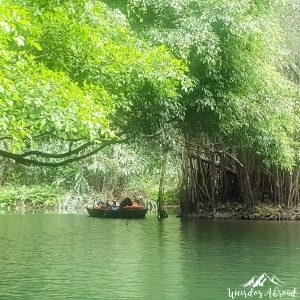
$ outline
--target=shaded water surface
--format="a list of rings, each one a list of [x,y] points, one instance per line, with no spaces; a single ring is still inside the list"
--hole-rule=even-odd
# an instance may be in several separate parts
[[[266,273],[270,276],[274,275],[284,283],[283,288],[296,288],[300,294],[300,222],[268,222],[189,220],[181,220],[172,216],[159,223],[154,216],[148,215],[145,220],[110,220],[89,218],[85,215],[34,214],[36,215],[0,215],[0,299],[54,299],[211,299],[218,300],[229,299],[228,289],[246,289],[240,286],[256,275]],[[292,299],[287,296],[280,299]]]

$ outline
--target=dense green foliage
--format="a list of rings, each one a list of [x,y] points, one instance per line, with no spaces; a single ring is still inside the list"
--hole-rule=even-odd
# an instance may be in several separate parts
[[[58,2],[20,1],[19,6],[5,0],[1,8],[1,29],[0,36],[2,57],[1,62],[1,139],[5,141],[5,147],[10,151],[17,154],[27,149],[53,151],[48,142],[59,147],[68,153],[80,145],[77,140],[100,144],[104,140],[114,140],[127,136],[138,136],[142,134],[154,134],[170,120],[184,118],[195,133],[205,134],[211,139],[221,140],[235,148],[250,149],[261,156],[265,162],[291,168],[295,162],[295,144],[292,137],[298,129],[295,111],[296,103],[292,85],[278,72],[284,62],[278,43],[282,42],[279,29],[280,2],[253,1],[241,2],[229,1],[136,1],[129,1],[129,9],[133,26],[140,29],[142,38],[138,39],[133,35],[124,15],[119,10],[112,10],[100,2],[86,1]],[[186,61],[190,68],[190,75],[197,84],[192,92],[183,94],[182,100],[177,102],[180,85],[187,93],[191,86],[191,81],[182,73],[187,70],[181,62],[172,58],[164,45],[167,44],[176,56]],[[144,40],[144,36],[160,46],[154,47]],[[25,163],[28,155],[14,157]],[[65,141],[71,141],[73,148]]]
[[[26,204],[38,206],[41,205],[47,206],[60,204],[62,207],[66,206],[72,209],[77,206],[81,208],[88,204],[96,203],[100,200],[109,200],[116,199],[121,200],[127,196],[137,199],[156,201],[158,196],[158,189],[161,159],[158,158],[159,149],[134,148],[126,145],[116,145],[107,147],[100,152],[82,161],[75,162],[70,165],[54,168],[48,168],[32,166],[17,165],[10,161],[2,161],[0,172],[0,186],[2,186],[0,201],[3,207],[10,205],[21,207],[24,205],[24,200],[27,199]],[[176,203],[178,199],[178,192],[180,180],[179,158],[170,156],[168,158],[165,180],[165,202],[172,204]],[[56,194],[58,195],[52,199],[56,201],[51,202],[51,195]],[[39,198],[39,202],[35,201]]]
[[[180,193],[182,213],[193,213],[201,211],[203,206],[215,212],[217,202],[242,202],[250,207],[259,202],[270,201],[274,204],[297,205],[300,199],[299,188],[299,94],[294,83],[300,83],[289,74],[292,69],[295,78],[299,77],[293,68],[291,62],[295,61],[289,53],[291,49],[297,49],[298,41],[293,31],[289,41],[297,42],[290,49],[286,46],[286,32],[282,30],[282,16],[287,12],[292,10],[291,19],[296,20],[295,11],[297,2],[253,0],[246,1],[188,0],[161,1],[147,0],[128,0],[131,24],[141,36],[146,36],[156,45],[168,45],[174,55],[188,63],[190,71],[189,75],[195,83],[193,90],[184,94],[181,99],[184,115],[179,120],[179,127],[183,130],[174,137],[183,144],[184,151],[182,188]]]
[[[188,211],[196,211],[201,201],[213,207],[216,200],[237,200],[251,205],[266,198],[277,203],[283,201],[289,205],[299,203],[299,123],[299,47],[298,34],[290,24],[298,24],[298,2],[254,0],[130,0],[126,1],[66,0],[2,0],[0,9],[0,156],[12,159],[18,163],[45,166],[62,166],[86,158],[84,162],[54,171],[34,168],[17,171],[20,182],[28,170],[38,178],[49,178],[47,184],[59,183],[84,193],[94,190],[117,197],[137,186],[154,196],[166,185],[165,192],[173,195],[178,183],[182,179],[180,196],[187,192]],[[138,145],[142,143],[153,152],[144,154],[130,148],[115,146],[99,153],[104,147],[123,143]],[[182,158],[183,177],[164,162],[172,157],[176,164]],[[2,173],[10,177],[4,167]]]
[[[43,208],[47,207],[52,208],[58,205],[64,198],[66,193],[63,189],[51,186],[46,185],[30,186],[31,187],[25,186],[8,185],[6,186],[0,186],[0,211],[8,208],[9,207],[13,208],[16,207],[20,208],[23,207],[39,208]]]
[[[300,85],[300,42],[299,44],[300,37],[300,33],[298,29],[300,25],[300,4],[298,0],[291,0],[291,5],[282,14],[282,23],[284,30],[285,39],[289,48],[290,59],[286,67],[286,71],[291,79],[297,84]]]
[[[286,63],[281,44],[283,40],[279,24],[282,7],[279,1],[217,1],[213,0],[199,1],[180,0],[176,1],[130,0],[130,11],[134,26],[139,28],[142,36],[147,35],[155,44],[167,44],[176,56],[186,60],[190,68],[190,75],[198,82],[192,93],[184,96],[182,104],[186,109],[185,120],[192,129],[188,133],[204,135],[212,141],[222,142],[234,149],[241,151],[249,151],[257,154],[263,159],[265,163],[278,165],[291,169],[295,164],[297,149],[293,139],[295,132],[300,130],[296,112],[297,105],[295,89],[292,83],[287,80],[280,71]]]
[[[131,32],[124,16],[119,12],[110,10],[100,2],[86,1],[66,1],[61,4],[19,1],[21,6],[14,5],[9,1],[4,1],[1,11],[0,35],[1,47],[1,75],[0,80],[1,104],[1,131],[2,149],[0,154],[14,159],[22,163],[35,163],[35,155],[47,158],[63,158],[86,149],[95,144],[102,146],[103,141],[115,142],[125,137],[156,133],[176,110],[179,89],[191,85],[184,73],[187,70],[183,63],[173,58],[164,46],[153,47],[145,41],[136,39]],[[27,149],[41,151],[20,153]],[[58,156],[59,152],[65,152],[64,156]],[[57,152],[52,156],[47,154]]]

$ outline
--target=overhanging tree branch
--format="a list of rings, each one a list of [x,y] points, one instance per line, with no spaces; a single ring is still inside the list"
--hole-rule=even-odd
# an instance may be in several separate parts
[[[77,154],[81,151],[87,148],[93,144],[89,142],[87,143],[86,143],[73,150],[71,150],[67,152],[59,154],[47,153],[39,151],[31,151],[25,152],[19,155],[20,157],[24,158],[30,156],[34,156],[32,155],[48,158],[62,158],[70,156]]]
[[[0,140],[0,141],[3,140],[7,140],[12,138],[8,136],[3,136],[5,137],[1,137]]]
[[[38,166],[55,167],[63,166],[71,163],[77,161],[84,159],[93,155],[100,151],[102,149],[108,146],[113,144],[124,143],[128,141],[128,139],[124,139],[122,140],[117,140],[103,141],[101,145],[93,150],[81,155],[80,155],[60,161],[41,161],[39,160],[26,158],[30,152],[36,154],[35,152],[39,152],[40,151],[31,151],[21,154],[16,154],[6,151],[0,149],[0,156],[12,159],[17,163],[28,165]],[[67,157],[66,154],[70,152],[69,156],[76,154],[81,150],[87,149],[87,144],[93,145],[91,143],[87,143],[69,152],[61,154],[61,157],[56,157],[60,154],[53,154],[52,157],[50,153],[45,153],[41,152],[44,155],[39,155],[46,158],[62,158]],[[76,150],[76,153],[73,152]],[[79,150],[77,149],[82,148]]]

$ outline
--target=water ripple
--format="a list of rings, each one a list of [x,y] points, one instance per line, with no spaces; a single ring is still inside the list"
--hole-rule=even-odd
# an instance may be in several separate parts
[[[184,220],[172,217],[159,223],[152,215],[143,220],[132,221],[95,219],[82,215],[4,215],[0,216],[0,299],[6,300],[23,299],[33,300],[38,299],[90,299],[218,299],[228,299],[227,288],[236,288],[254,276],[265,272],[271,275],[275,275],[291,286],[299,288],[300,276],[298,271],[300,267],[300,239],[299,235],[300,223],[288,222],[259,222]]]

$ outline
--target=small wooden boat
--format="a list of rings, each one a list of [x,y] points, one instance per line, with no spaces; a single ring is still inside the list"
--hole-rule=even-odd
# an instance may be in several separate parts
[[[115,207],[111,206],[110,207],[104,206],[90,208],[86,206],[89,216],[93,217],[104,218],[116,218],[133,219],[137,219],[144,218],[147,212],[147,208],[143,206],[139,205],[133,204],[129,198],[125,198],[121,203],[119,207]]]

